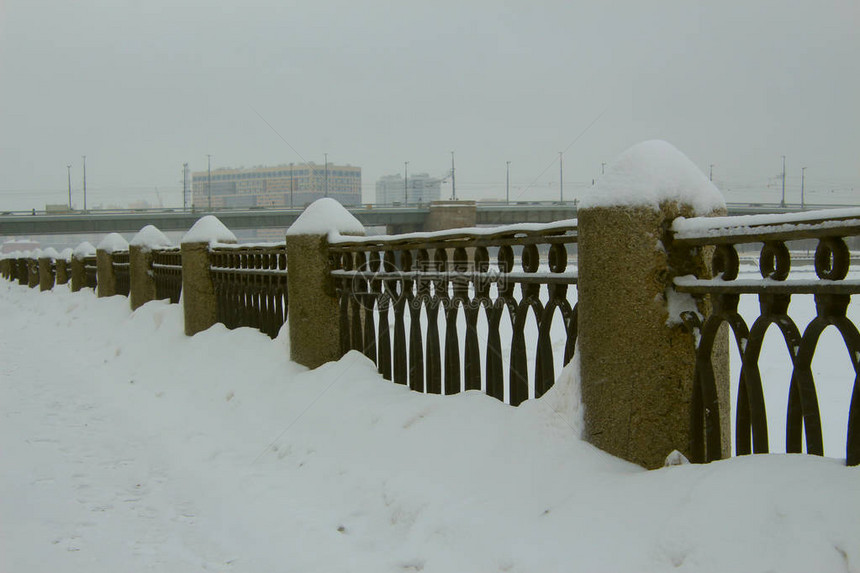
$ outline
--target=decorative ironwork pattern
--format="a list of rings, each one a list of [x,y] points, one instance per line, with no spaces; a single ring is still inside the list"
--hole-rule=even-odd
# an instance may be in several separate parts
[[[272,338],[276,337],[287,317],[287,270],[285,244],[268,247],[217,247],[210,251],[211,273],[216,295],[217,320],[231,329],[244,326],[257,328]]]
[[[485,233],[478,231],[417,234],[389,237],[343,238],[330,245],[332,272],[341,305],[341,351],[359,350],[376,363],[383,377],[422,393],[454,394],[464,390],[479,390],[515,406],[527,399],[542,396],[554,383],[558,365],[566,365],[572,357],[576,338],[576,307],[568,297],[575,297],[576,273],[566,269],[577,239],[575,222],[568,221],[549,225],[522,225],[496,228]],[[563,330],[564,344],[555,357],[551,332],[556,315],[556,324]],[[534,328],[534,338],[527,337],[528,323]]]
[[[792,373],[787,395],[786,452],[801,453],[804,442],[808,454],[824,455],[822,427],[811,362],[822,333],[829,325],[835,327],[845,344],[854,373],[853,391],[849,406],[846,448],[846,464],[860,465],[860,335],[856,326],[846,315],[852,294],[860,293],[860,281],[847,278],[851,262],[850,253],[844,237],[860,235],[860,210],[855,209],[833,216],[823,212],[765,218],[745,217],[679,220],[674,223],[676,248],[697,249],[707,245],[715,246],[712,262],[715,279],[701,281],[689,276],[675,279],[677,290],[695,295],[710,295],[714,311],[704,319],[689,313],[684,319],[700,333],[691,416],[694,430],[693,461],[708,462],[720,457],[721,430],[713,365],[711,355],[719,327],[725,323],[731,330],[742,361],[737,397],[735,425],[737,455],[769,452],[768,428],[759,360],[765,333],[774,325],[783,337],[792,365]],[[816,278],[793,278],[791,271],[792,256],[786,242],[811,238],[817,240],[814,262]],[[761,279],[739,278],[738,244],[762,243],[758,264]],[[789,314],[790,298],[796,294],[813,294],[815,302],[816,315],[802,332]],[[759,298],[761,314],[749,327],[737,311],[740,294],[755,294]]]
[[[130,286],[130,274],[129,251],[118,251],[111,254],[111,262],[115,279],[115,291],[117,295],[129,296]]]
[[[182,265],[180,248],[173,248],[153,250],[152,272],[155,284],[156,295],[155,296],[156,300],[169,299],[171,303],[175,304],[179,302],[182,286]]]

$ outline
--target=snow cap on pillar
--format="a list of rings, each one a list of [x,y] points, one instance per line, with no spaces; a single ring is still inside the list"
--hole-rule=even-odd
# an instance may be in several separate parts
[[[134,236],[130,242],[131,246],[140,247],[142,251],[147,252],[153,249],[171,247],[172,245],[168,237],[153,225],[146,225]]]
[[[321,198],[310,204],[287,230],[285,235],[326,235],[330,233],[345,235],[365,235],[365,230],[361,222],[337,201],[331,198]]]
[[[659,211],[661,203],[674,202],[691,206],[697,215],[703,216],[726,207],[724,197],[708,178],[689,158],[668,142],[660,140],[650,140],[632,146],[607,166],[606,173],[598,181],[593,191],[582,200],[580,208],[625,206],[634,207],[649,207]]]
[[[84,241],[75,248],[73,252],[73,257],[77,259],[82,259],[89,256],[96,256],[96,249],[89,241]]]
[[[126,250],[128,249],[129,244],[122,236],[117,233],[110,233],[100,242],[97,249],[109,253]]]
[[[211,244],[220,243],[236,243],[238,238],[216,217],[212,215],[206,215],[198,220],[181,239],[181,243],[207,243]]]

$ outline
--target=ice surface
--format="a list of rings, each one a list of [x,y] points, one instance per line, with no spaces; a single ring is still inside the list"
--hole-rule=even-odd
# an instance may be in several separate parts
[[[287,230],[285,235],[324,235],[332,233],[343,235],[364,235],[365,230],[362,224],[336,200],[331,198],[321,198],[310,204]]]
[[[158,228],[153,225],[146,225],[131,240],[130,245],[141,247],[142,252],[148,252],[154,249],[163,248],[173,246],[165,234],[161,232]]]
[[[658,208],[661,203],[671,201],[692,206],[696,215],[706,215],[720,208],[725,208],[725,201],[719,191],[691,160],[669,143],[661,140],[651,140],[634,145],[607,166],[606,173],[599,179],[594,191],[581,200],[580,208],[621,206]]]
[[[129,243],[120,235],[117,233],[110,233],[101,241],[97,247],[97,250],[100,250],[110,254],[115,252],[128,250]]]
[[[96,249],[89,241],[84,241],[75,248],[73,252],[73,256],[78,259],[82,259],[89,256],[96,256]]]
[[[208,243],[211,245],[217,243],[237,243],[236,236],[216,217],[212,215],[206,215],[198,220],[182,238],[180,243]]]

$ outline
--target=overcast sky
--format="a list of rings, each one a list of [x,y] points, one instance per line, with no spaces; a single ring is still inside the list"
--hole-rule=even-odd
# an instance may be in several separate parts
[[[81,206],[81,155],[87,155],[88,204],[125,204],[138,197],[155,204],[157,186],[165,204],[181,204],[181,164],[203,171],[210,153],[214,168],[325,161],[362,166],[365,200],[371,200],[378,176],[409,171],[445,175],[455,151],[458,196],[504,196],[506,160],[511,162],[512,199],[557,198],[559,178],[558,151],[564,151],[564,186],[568,196],[585,193],[605,163],[636,142],[659,137],[673,143],[693,161],[734,199],[748,189],[765,189],[778,202],[782,155],[786,156],[789,201],[799,200],[801,167],[806,167],[806,192],[860,193],[860,3],[856,0],[667,2],[638,0],[517,2],[458,0],[454,2],[371,1],[255,2],[136,0],[0,0],[0,209],[38,208],[67,201],[67,163],[72,165],[73,202]]]

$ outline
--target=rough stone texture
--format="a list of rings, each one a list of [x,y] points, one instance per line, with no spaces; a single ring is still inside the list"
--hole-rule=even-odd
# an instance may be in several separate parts
[[[56,259],[56,284],[66,284],[70,279],[70,264],[66,260],[62,259]]]
[[[96,255],[97,265],[97,295],[99,298],[113,296],[116,294],[116,278],[112,263],[112,254],[99,248]]]
[[[292,360],[309,368],[315,368],[323,364],[340,358],[340,332],[339,307],[330,273],[328,245],[326,237],[318,235],[290,235],[286,242],[288,269],[288,313]]]
[[[428,232],[467,227],[475,227],[477,218],[476,203],[473,201],[453,201],[449,202],[441,201],[431,203],[430,210],[424,225],[424,231]]]
[[[207,329],[215,324],[217,315],[215,292],[210,272],[209,242],[181,243],[182,271],[182,286],[185,326],[185,333],[190,336]]]
[[[39,272],[39,267],[38,260],[30,258],[31,259],[27,259],[28,275],[28,285],[30,288],[34,288],[39,285],[40,281]]]
[[[79,291],[86,286],[86,278],[84,262],[83,260],[72,256],[71,263],[71,289],[73,293]]]
[[[156,293],[155,279],[152,270],[153,254],[151,250],[138,245],[129,245],[130,281],[130,287],[129,296],[131,309],[134,310],[146,303],[155,299]]]
[[[703,256],[671,256],[670,238],[665,230],[677,215],[692,215],[691,209],[670,202],[659,211],[646,207],[589,208],[579,211],[579,331],[578,344],[581,360],[582,394],[585,410],[585,438],[607,452],[648,468],[660,468],[673,449],[690,456],[690,405],[695,363],[695,343],[693,335],[680,326],[668,326],[665,294],[675,276],[704,270]],[[717,384],[721,387],[722,411],[728,413],[728,356],[726,344],[715,349]],[[675,267],[668,265],[671,257]]]
[[[50,290],[53,288],[55,279],[52,269],[52,259],[49,257],[43,257],[38,259],[39,277],[39,281],[40,291]]]

